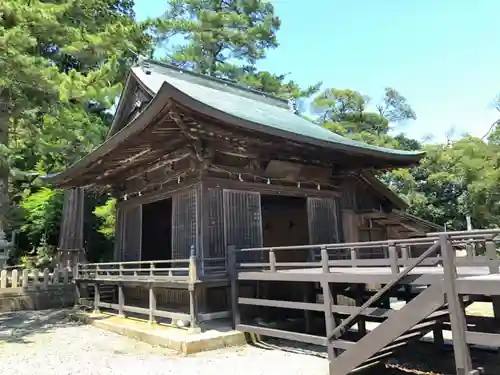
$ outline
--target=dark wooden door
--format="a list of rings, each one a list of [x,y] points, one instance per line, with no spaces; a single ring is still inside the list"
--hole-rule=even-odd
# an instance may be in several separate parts
[[[119,214],[118,218],[120,222],[117,226],[117,228],[121,237],[119,242],[120,246],[119,252],[121,261],[141,261],[141,252],[142,220],[142,204],[133,206],[119,209]]]
[[[338,200],[331,198],[315,198],[309,197],[308,200],[307,205],[309,224],[309,234],[310,244],[328,244],[341,242],[341,226],[339,205]],[[345,250],[333,250],[329,252],[333,257],[339,259],[345,258],[347,251]],[[311,253],[317,259],[319,256],[319,249]]]

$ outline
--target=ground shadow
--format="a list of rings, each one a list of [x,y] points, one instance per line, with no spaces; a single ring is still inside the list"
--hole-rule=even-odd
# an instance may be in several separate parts
[[[56,328],[73,326],[83,324],[70,320],[70,310],[46,310],[44,311],[20,311],[9,313],[4,313],[0,314],[0,345],[3,343],[30,343],[29,336],[41,333],[48,333]]]

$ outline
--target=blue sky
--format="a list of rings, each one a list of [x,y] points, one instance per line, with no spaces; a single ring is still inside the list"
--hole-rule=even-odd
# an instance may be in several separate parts
[[[432,134],[436,140],[442,140],[449,129],[453,126],[457,135],[466,132],[481,137],[500,114],[491,107],[491,102],[500,91],[500,28],[496,25],[500,7],[499,0],[399,0],[274,0],[275,12],[281,18],[282,26],[277,36],[280,46],[269,53],[265,60],[258,64],[259,68],[276,73],[290,73],[289,77],[304,87],[323,80],[323,88],[329,87],[354,89],[371,97],[374,104],[382,96],[384,87],[392,86],[408,98],[419,118],[401,127],[408,135],[419,138]],[[157,16],[165,10],[165,0],[136,0],[136,11],[138,19]]]

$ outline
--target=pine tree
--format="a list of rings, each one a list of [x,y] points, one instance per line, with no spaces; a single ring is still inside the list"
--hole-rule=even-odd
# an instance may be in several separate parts
[[[278,46],[276,34],[280,26],[280,20],[274,13],[274,8],[270,2],[262,0],[168,0],[168,10],[164,16],[164,21],[158,29],[158,39],[167,45],[172,42],[172,37],[181,37],[185,40],[184,44],[171,46],[173,52],[169,59],[173,64],[207,75],[233,79],[241,74],[241,69],[246,65],[253,65],[259,60],[264,58],[267,50]]]
[[[18,171],[34,171],[42,173],[60,171],[92,149],[103,140],[110,118],[109,111],[121,89],[126,70],[137,54],[148,53],[151,47],[151,39],[145,32],[151,23],[139,24],[134,21],[133,2],[129,0],[5,0],[0,3],[0,145],[1,149],[0,188],[0,217],[5,222],[8,207],[7,184],[9,174],[14,177]],[[11,196],[16,204],[27,197],[24,185],[14,181],[11,185]]]

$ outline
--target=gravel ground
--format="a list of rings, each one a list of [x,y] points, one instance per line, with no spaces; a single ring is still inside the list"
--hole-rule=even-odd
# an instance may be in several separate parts
[[[196,374],[219,375],[251,374],[256,375],[327,375],[327,364],[324,351],[315,351],[310,347],[306,348],[297,343],[269,342],[258,346],[246,346],[202,353],[187,357],[181,356],[164,348],[156,347],[90,326],[67,320],[65,311],[53,311],[0,314],[0,374],[33,375],[33,374],[48,375],[148,375],[159,374],[192,375]],[[392,368],[376,367],[363,372],[363,375],[403,375],[407,373],[422,375],[455,373],[451,347],[441,351],[429,344],[416,344],[402,355],[392,359],[388,362],[405,372]],[[486,367],[486,375],[500,375],[500,364],[498,352],[492,352],[472,350],[472,358],[476,365]],[[274,344],[279,343],[279,348]]]
[[[232,374],[272,375],[327,374],[327,362],[319,356],[302,354],[296,350],[287,351],[274,349],[271,345],[260,348],[248,346],[209,352],[187,357],[183,357],[163,348],[156,347],[89,326],[61,319],[61,314],[55,311],[45,312],[24,312],[0,315],[0,374],[31,375],[35,374],[60,375],[129,375],[145,375],[162,374],[191,375],[195,374],[218,375]]]

